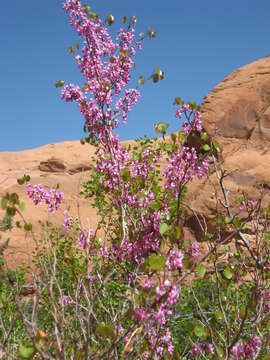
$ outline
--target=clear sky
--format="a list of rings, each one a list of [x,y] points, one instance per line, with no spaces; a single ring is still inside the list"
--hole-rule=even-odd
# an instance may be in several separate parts
[[[173,100],[176,96],[201,102],[206,93],[234,69],[270,54],[270,0],[170,0],[164,1],[142,0],[92,0],[92,2],[82,1],[92,6],[92,10],[105,18],[110,11],[115,16],[116,22],[113,26],[114,31],[120,27],[122,15],[137,16],[136,32],[145,31],[151,26],[157,33],[157,39],[143,42],[143,50],[136,58],[137,71],[133,73],[135,78],[141,75],[149,76],[158,64],[165,72],[165,79],[156,85],[149,82],[142,89],[142,98],[130,114],[126,125],[119,128],[120,139],[129,139],[145,135],[153,136],[153,123],[160,120],[171,123],[170,130],[176,130],[179,126],[174,116]],[[54,142],[79,139],[83,136],[83,120],[75,104],[65,103],[60,99],[60,90],[55,88],[56,81],[60,79],[70,82],[83,84],[73,56],[68,54],[68,47],[76,42],[77,38],[74,30],[69,24],[67,15],[62,9],[62,0],[9,0],[1,1],[0,14],[0,42],[1,46],[0,65],[0,151],[9,151],[27,149]]]

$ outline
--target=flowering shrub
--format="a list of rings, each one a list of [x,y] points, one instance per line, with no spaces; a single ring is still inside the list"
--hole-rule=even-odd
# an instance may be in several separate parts
[[[60,79],[55,86],[62,87],[61,98],[68,102],[75,101],[84,119],[84,129],[88,135],[82,140],[98,147],[88,181],[83,184],[81,194],[90,200],[100,219],[95,229],[84,227],[79,219],[71,217],[64,208],[64,231],[46,223],[41,241],[36,240],[37,250],[35,256],[37,269],[33,274],[33,296],[29,302],[22,299],[23,286],[20,281],[11,282],[4,266],[2,270],[6,292],[17,310],[16,314],[7,311],[5,317],[1,312],[0,335],[3,340],[3,351],[10,356],[16,352],[20,358],[65,359],[183,359],[194,358],[249,359],[269,354],[269,278],[270,251],[269,242],[269,207],[262,207],[262,201],[266,194],[262,192],[258,202],[242,199],[238,203],[238,213],[234,212],[230,204],[224,180],[227,175],[218,161],[219,144],[203,131],[199,106],[192,102],[185,103],[179,98],[175,99],[177,121],[183,130],[166,138],[168,125],[161,122],[155,125],[155,131],[163,136],[157,139],[139,139],[132,145],[126,146],[121,143],[114,131],[121,119],[126,123],[128,114],[139,99],[139,87],[128,88],[136,51],[141,50],[143,39],[156,37],[153,28],[136,40],[134,26],[137,18],[123,18],[123,26],[113,41],[106,26],[114,24],[114,17],[110,13],[105,23],[85,5],[76,0],[68,0],[63,4],[72,25],[82,39],[81,52],[75,55],[76,62],[86,82],[81,86],[73,84],[67,85]],[[186,203],[188,184],[195,178],[206,178],[211,161],[224,197],[222,202],[216,194],[217,212],[211,220],[199,214]],[[49,212],[57,211],[64,200],[64,194],[56,189],[45,190],[44,185],[30,185],[30,177],[24,176],[18,183],[27,183],[27,193],[36,205],[46,203]],[[4,230],[11,228],[13,216],[20,214],[26,231],[31,232],[33,227],[26,222],[22,214],[24,207],[16,194],[7,194],[2,200],[2,209],[6,211]],[[185,238],[184,227],[187,216],[194,216],[201,229],[200,243]],[[251,246],[244,233],[246,224],[253,225],[252,231],[256,235],[255,248]],[[155,83],[164,78],[164,72],[158,67],[150,78]],[[193,135],[200,137],[200,146],[194,146],[190,140]],[[11,334],[15,335],[19,327],[22,333],[14,342]],[[140,76],[138,84],[142,85],[146,80]],[[246,217],[241,217],[244,210],[248,213]],[[227,254],[225,263],[220,257]],[[160,167],[165,158],[167,165]],[[79,52],[80,42],[75,46]],[[3,301],[7,309],[8,300]]]

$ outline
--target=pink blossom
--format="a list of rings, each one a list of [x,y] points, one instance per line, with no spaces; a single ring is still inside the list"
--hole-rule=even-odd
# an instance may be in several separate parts
[[[63,295],[63,296],[59,298],[59,304],[65,307],[67,306],[71,306],[76,304],[76,303],[71,297],[67,295]]]
[[[210,353],[208,354],[214,355],[215,351],[214,352],[214,347],[212,343],[204,343],[196,342],[190,352],[190,356],[192,357],[201,356],[203,355],[203,352]]]
[[[28,196],[32,199],[35,205],[42,204],[40,203],[45,203],[48,207],[48,211],[51,213],[55,213],[55,211],[59,208],[60,204],[64,201],[64,193],[56,190],[52,188],[50,190],[46,191],[43,186],[44,185],[38,184],[34,185],[34,186],[29,183],[28,183],[26,187]]]
[[[167,266],[169,270],[182,269],[183,266],[182,261],[184,257],[184,253],[181,251],[177,249],[173,250],[171,250],[167,258],[166,262],[166,266]]]
[[[189,247],[187,251],[187,253],[192,259],[194,261],[199,257],[200,253],[200,248],[198,244],[194,242],[195,243],[192,243]]]
[[[233,346],[232,351],[232,355],[237,359],[241,358],[242,357],[245,359],[252,359],[255,357],[256,353],[260,348],[262,343],[261,342],[260,338],[257,336],[253,336],[251,339],[244,344],[243,343],[239,343]]]
[[[136,321],[143,322],[147,319],[147,314],[145,310],[146,309],[140,308],[136,308],[135,311],[135,317]]]
[[[64,210],[64,214],[65,218],[63,226],[67,229],[69,229],[72,219],[72,216],[69,215],[67,210]]]

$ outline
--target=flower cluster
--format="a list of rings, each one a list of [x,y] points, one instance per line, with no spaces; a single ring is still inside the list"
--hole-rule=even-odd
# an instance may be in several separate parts
[[[178,107],[180,108],[176,110],[175,116],[181,120],[183,116],[183,114],[185,115],[185,119],[182,126],[183,127],[183,131],[186,136],[190,134],[193,131],[201,132],[202,130],[201,112],[196,110],[191,109],[189,104],[183,104],[185,105]]]
[[[78,245],[81,249],[85,249],[86,247],[90,242],[90,241],[93,237],[94,233],[92,228],[89,228],[88,232],[84,230],[81,231],[78,238]]]
[[[177,249],[175,249],[170,251],[166,261],[166,266],[167,266],[169,270],[182,269],[183,266],[182,261],[184,257],[184,253],[181,251]]]
[[[197,261],[195,260],[199,257],[200,253],[200,248],[198,244],[194,242],[194,243],[191,244],[187,250],[187,255],[191,257],[193,261]]]
[[[209,166],[209,162],[207,157],[199,155],[194,147],[182,146],[177,152],[170,154],[168,166],[165,168],[164,175],[166,179],[165,188],[170,189],[177,197],[184,185],[193,180],[196,175],[199,180],[207,173]],[[202,131],[201,113],[199,111],[191,109],[189,105],[185,104],[176,111],[176,115],[181,121],[184,113],[185,117],[182,125],[184,134],[187,136],[193,133]]]
[[[166,326],[167,322],[169,318],[172,314],[172,309],[178,299],[179,295],[179,289],[177,285],[172,283],[170,280],[166,279],[163,282],[155,287],[155,301],[158,309],[138,307],[135,310],[135,320],[144,324],[145,330],[149,335],[151,347],[152,349],[156,349],[157,355],[158,353],[161,357],[165,348],[167,348],[168,353],[171,354],[173,353],[174,349],[173,345],[171,341],[171,335],[169,330]],[[145,290],[151,290],[154,286],[154,280],[151,278],[149,278],[145,281],[143,286]]]
[[[196,342],[190,352],[190,357],[203,356],[205,352],[206,353],[213,355],[214,355],[215,351],[214,352],[214,347],[212,343],[204,343]]]
[[[65,217],[63,226],[67,229],[69,229],[72,221],[73,220],[72,216],[70,216],[67,210],[64,210],[64,217]]]
[[[48,207],[48,212],[53,213],[57,210],[64,199],[64,193],[56,190],[52,188],[50,190],[46,191],[43,186],[43,185],[39,184],[33,185],[29,183],[28,183],[26,187],[27,192],[28,196],[32,199],[35,205],[42,204],[40,203],[45,203]]]
[[[168,166],[165,168],[164,173],[166,180],[165,188],[170,189],[176,196],[180,193],[183,186],[192,180],[193,180],[196,175],[200,179],[206,174],[208,170],[209,164],[207,160],[199,157],[197,153],[195,148],[191,148],[183,146],[177,153],[173,153],[170,157]]]
[[[254,359],[257,352],[261,347],[262,342],[258,336],[253,336],[249,341],[244,344],[243,343],[239,343],[233,346],[232,351],[234,358],[239,359],[242,357],[245,359]]]
[[[59,303],[60,305],[65,307],[75,305],[76,303],[71,297],[67,295],[63,295],[63,296],[59,298]]]
[[[132,59],[136,53],[135,49],[138,45],[134,40],[134,28],[126,30],[121,28],[118,33],[115,44],[98,16],[89,17],[85,10],[83,5],[78,1],[67,0],[64,4],[64,8],[69,14],[71,26],[74,26],[79,36],[84,36],[84,42],[81,55],[76,55],[76,60],[79,68],[87,81],[82,90],[72,84],[63,88],[61,97],[67,101],[77,100],[78,106],[85,119],[85,123],[91,126],[91,135],[96,136],[106,142],[106,125],[108,126],[111,119],[113,98],[120,96],[121,90],[126,87],[130,79],[130,71],[133,67],[134,63]],[[119,115],[122,112],[123,121],[125,122],[132,105],[135,105],[140,95],[138,89],[130,89],[124,91],[124,96],[119,98],[116,103],[115,110]],[[89,99],[86,94],[93,94]],[[116,125],[119,120],[115,119]]]

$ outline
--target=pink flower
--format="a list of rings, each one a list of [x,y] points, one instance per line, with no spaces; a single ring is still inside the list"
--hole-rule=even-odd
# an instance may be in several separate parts
[[[44,185],[38,184],[34,185],[34,186],[29,183],[28,183],[26,187],[27,192],[28,196],[32,199],[35,205],[42,204],[40,203],[45,203],[48,207],[48,211],[51,213],[55,213],[55,211],[59,208],[60,204],[64,201],[64,193],[56,190],[52,188],[50,190],[46,191],[43,186]]]
[[[64,295],[60,298],[59,299],[59,304],[65,307],[67,306],[71,306],[76,304],[76,303],[70,296]]]
[[[69,215],[67,211],[68,210],[64,210],[64,214],[65,218],[63,226],[67,229],[69,229],[72,219],[72,216]]]
[[[243,343],[239,343],[233,346],[232,351],[232,355],[237,359],[241,358],[242,357],[245,359],[252,359],[255,357],[256,353],[260,348],[262,343],[261,342],[260,338],[257,336],[253,336],[249,341],[244,344]]]
[[[208,354],[214,355],[215,351],[214,352],[214,347],[212,343],[204,343],[196,342],[190,352],[190,356],[192,357],[201,356],[203,355],[203,352],[210,353]]]
[[[196,243],[192,243],[189,247],[187,251],[187,253],[192,259],[194,261],[199,257],[200,253],[200,248],[198,244]]]
[[[143,322],[147,319],[147,314],[145,310],[146,309],[140,308],[136,308],[135,311],[135,317],[136,321]]]
[[[169,270],[182,269],[183,265],[182,262],[184,257],[184,253],[181,251],[177,249],[175,250],[171,250],[167,258],[166,262],[166,266],[167,266]]]

